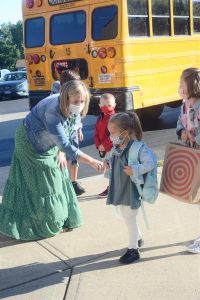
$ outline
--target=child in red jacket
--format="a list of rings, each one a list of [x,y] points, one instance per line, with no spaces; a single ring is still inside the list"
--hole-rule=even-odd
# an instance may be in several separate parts
[[[101,110],[101,114],[97,120],[95,127],[94,138],[95,144],[101,158],[104,158],[107,153],[111,150],[112,146],[113,146],[109,136],[109,132],[107,126],[110,118],[114,113],[115,115],[115,107],[116,105],[114,96],[112,94],[106,93],[101,96],[99,105]],[[106,190],[99,194],[99,197],[106,197],[108,193],[108,187],[107,186]]]

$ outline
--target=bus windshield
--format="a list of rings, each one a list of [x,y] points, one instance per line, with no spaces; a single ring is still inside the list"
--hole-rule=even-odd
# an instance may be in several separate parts
[[[76,43],[84,41],[86,36],[86,13],[83,11],[79,11],[75,12],[56,15],[52,16],[50,26],[50,41],[52,45],[59,45],[63,44]]]
[[[97,41],[100,40],[106,40],[113,39],[117,36],[118,30],[118,10],[117,6],[114,5],[110,6],[97,8],[93,11],[92,18],[92,35],[93,39]]]

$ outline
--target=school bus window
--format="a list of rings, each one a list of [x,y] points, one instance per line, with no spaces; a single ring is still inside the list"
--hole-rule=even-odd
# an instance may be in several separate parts
[[[72,70],[79,74],[81,79],[84,80],[88,78],[88,64],[86,60],[84,59],[66,59],[68,60],[64,60],[54,61],[52,65],[52,71],[53,77],[55,80],[59,80],[61,75],[63,71],[68,70]]]
[[[163,36],[170,35],[170,16],[169,1],[165,0],[152,0],[152,14],[153,30],[153,34],[157,36]]]
[[[193,23],[194,33],[199,33],[200,31],[200,0],[193,0]]]
[[[174,21],[174,31],[175,35],[187,35],[190,33],[189,18],[189,1],[187,0],[174,0],[173,3]]]
[[[118,10],[117,6],[113,5],[114,6],[110,6],[97,8],[93,11],[92,18],[92,38],[97,41],[100,40],[106,40],[113,39],[117,36],[118,32]]]
[[[129,35],[132,36],[148,36],[149,34],[149,29],[148,10],[148,1],[146,0],[127,0],[128,10],[128,17],[129,31]]]
[[[86,15],[84,11],[78,11],[70,13],[56,15],[52,16],[50,23],[50,41],[52,45],[59,45],[63,44],[76,43],[84,41],[86,36]]]
[[[43,46],[45,41],[45,22],[44,18],[40,17],[41,18],[30,19],[26,20],[25,25],[25,44],[26,48],[30,48],[39,47]]]

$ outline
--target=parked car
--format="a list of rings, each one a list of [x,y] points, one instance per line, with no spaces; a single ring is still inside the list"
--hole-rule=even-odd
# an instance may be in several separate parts
[[[11,72],[7,69],[1,69],[0,72],[0,81],[3,80],[4,76],[8,73]]]
[[[26,97],[29,95],[28,94],[27,73],[24,71],[15,71],[17,72],[12,72],[8,73],[4,76],[3,81],[0,81],[0,100],[1,100],[6,97],[7,98],[13,98]]]

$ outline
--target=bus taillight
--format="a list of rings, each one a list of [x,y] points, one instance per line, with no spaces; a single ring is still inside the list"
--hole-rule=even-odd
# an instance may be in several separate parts
[[[104,74],[108,73],[107,72],[107,67],[106,66],[102,66],[101,68],[101,72]]]
[[[36,4],[37,7],[41,7],[43,3],[43,0],[36,0],[35,4]]]
[[[27,8],[33,8],[34,4],[34,0],[26,0],[26,4]]]
[[[33,62],[33,60],[31,55],[27,55],[26,58],[26,60],[30,66]]]
[[[39,77],[41,77],[41,73],[38,69],[36,72],[36,76]]]
[[[106,48],[101,48],[98,50],[98,54],[99,58],[103,59],[107,57],[107,52]]]
[[[107,50],[107,54],[109,58],[114,58],[116,55],[116,49],[113,47],[109,47]]]
[[[32,56],[33,61],[35,64],[39,64],[40,60],[40,59],[39,55],[35,54]]]

